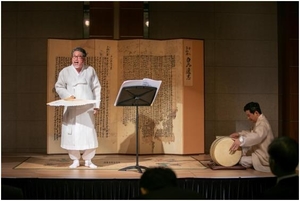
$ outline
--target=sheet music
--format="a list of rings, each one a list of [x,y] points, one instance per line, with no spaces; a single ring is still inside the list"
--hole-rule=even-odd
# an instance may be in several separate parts
[[[62,100],[58,100],[47,103],[47,105],[52,106],[78,106],[90,104],[95,104],[96,102],[96,100],[86,100],[78,99],[66,100],[60,99]]]
[[[137,86],[148,86],[157,88],[156,93],[153,99],[152,103],[154,102],[158,92],[161,84],[163,82],[160,80],[154,80],[149,78],[145,78],[141,80],[127,80],[123,82],[120,88],[116,99],[114,105],[115,107],[117,104],[117,100],[121,92],[124,87]]]

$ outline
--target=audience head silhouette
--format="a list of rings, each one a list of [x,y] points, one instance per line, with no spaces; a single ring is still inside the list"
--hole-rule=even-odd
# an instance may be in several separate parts
[[[286,136],[282,136],[282,137],[275,138],[271,143],[268,148],[269,158],[271,171],[277,176],[280,177],[286,175],[294,174],[298,165],[299,161],[299,147],[297,142],[291,138]]]
[[[299,177],[296,171],[299,161],[299,149],[298,142],[287,136],[282,136],[284,137],[279,137],[274,139],[268,147],[270,166],[272,173],[277,176],[277,180],[275,185],[264,191],[261,198],[271,200],[289,200],[293,199],[299,200]]]
[[[144,194],[149,193],[147,192],[152,191],[160,189],[167,187],[176,187],[177,185],[177,177],[173,170],[172,170],[168,168],[160,167],[156,167],[154,168],[149,168],[143,173],[141,177],[140,182],[141,193]]]
[[[178,183],[176,174],[172,169],[164,167],[153,167],[151,168],[147,168],[140,178],[140,189],[141,195],[136,199],[198,199],[196,200],[202,199],[202,196],[198,193],[194,191],[178,187]]]

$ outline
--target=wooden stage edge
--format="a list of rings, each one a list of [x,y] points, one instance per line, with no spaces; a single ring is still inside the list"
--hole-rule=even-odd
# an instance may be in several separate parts
[[[124,171],[117,169],[102,169],[107,167],[105,166],[95,169],[84,168],[68,169],[69,162],[68,155],[60,156],[56,156],[61,160],[49,160],[49,154],[2,154],[1,161],[2,178],[0,183],[19,188],[23,191],[24,199],[35,200],[72,200],[76,199],[85,200],[114,200],[133,199],[140,195],[139,181],[141,174],[135,169]],[[213,200],[242,200],[259,199],[262,192],[276,183],[276,177],[271,173],[260,172],[253,169],[235,170],[213,170],[194,163],[196,162],[189,156],[179,157],[172,155],[147,155],[152,162],[157,156],[162,158],[167,157],[169,159],[174,156],[175,162],[180,161],[181,167],[173,168],[178,178],[178,186],[181,188],[191,190],[200,194],[204,199]],[[43,157],[39,161],[48,161],[47,164],[57,164],[56,161],[63,161],[63,167],[59,168],[20,168],[19,163],[35,166],[46,163],[30,160]],[[136,164],[135,157],[124,155],[96,155],[95,160],[97,162],[96,157],[101,158],[105,157],[109,162],[111,158],[117,158],[121,161],[126,161],[129,157],[132,161],[130,163]],[[210,155],[193,155],[192,158],[197,158],[197,161],[210,161]],[[145,159],[144,162],[149,162]]]
[[[26,153],[18,154],[10,154],[2,153],[1,160],[1,178],[37,178],[44,179],[42,178],[53,179],[119,179],[139,179],[141,175],[136,169],[129,170],[125,171],[113,170],[85,169],[17,169],[14,168],[30,157],[46,157],[50,155],[46,154],[30,154]],[[207,179],[211,178],[218,179],[251,178],[269,178],[275,176],[271,173],[260,172],[253,169],[239,170],[213,170],[209,168],[204,169],[174,169],[175,172],[178,178],[203,178]],[[192,156],[197,157],[199,160],[204,161],[210,160],[210,156],[206,154],[201,155],[189,155],[186,157]],[[123,155],[116,155],[121,157],[125,155]],[[151,157],[151,154],[146,156]],[[109,157],[111,155],[105,155]]]

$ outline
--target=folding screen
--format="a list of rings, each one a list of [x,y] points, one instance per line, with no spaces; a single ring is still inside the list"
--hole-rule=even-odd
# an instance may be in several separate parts
[[[135,127],[136,123],[136,108],[129,106],[122,107],[114,105],[120,87],[123,81],[147,78],[162,81],[158,94],[152,106],[139,106],[139,154],[195,154],[204,153],[204,56],[204,42],[200,40],[183,39],[161,40],[136,39],[130,40],[104,40],[96,39],[70,40],[48,39],[48,69],[47,92],[47,103],[59,99],[55,91],[54,86],[59,72],[62,68],[71,64],[71,50],[78,46],[85,48],[88,53],[86,63],[94,67],[98,75],[102,87],[100,112],[96,117],[96,128],[98,136],[99,146],[96,154],[135,154],[136,131]],[[47,106],[47,154],[66,153],[60,146],[62,112],[64,108]]]

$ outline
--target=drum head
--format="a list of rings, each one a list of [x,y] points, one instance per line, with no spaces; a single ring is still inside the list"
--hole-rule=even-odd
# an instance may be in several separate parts
[[[210,148],[210,155],[213,161],[217,164],[222,166],[229,167],[236,165],[239,161],[242,155],[242,153],[241,148],[234,152],[233,153],[229,151],[229,150],[233,143],[233,141],[230,137],[224,136],[225,137],[220,137],[215,140],[212,144]]]

